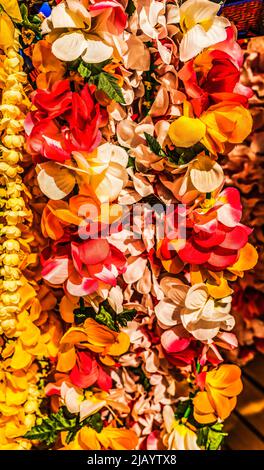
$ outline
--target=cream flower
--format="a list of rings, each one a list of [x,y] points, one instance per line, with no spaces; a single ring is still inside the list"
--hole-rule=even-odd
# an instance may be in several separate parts
[[[66,4],[62,2],[53,8],[50,16],[43,25],[43,33],[49,32],[53,42],[52,47],[52,51],[55,56],[62,61],[71,62],[81,57],[84,62],[89,63],[97,63],[102,62],[110,58],[113,53],[113,47],[105,43],[100,37],[94,29],[91,29],[91,19],[88,11],[86,16],[78,11],[73,11],[68,8]]]
[[[85,399],[82,391],[73,386],[69,387],[64,381],[61,387],[61,397],[65,405],[70,413],[80,413],[80,421],[97,412],[107,404],[106,400],[99,399],[90,392],[87,392],[88,397]]]
[[[180,315],[183,326],[197,339],[201,341],[210,341],[217,335],[220,329],[230,331],[234,326],[235,322],[234,317],[230,314],[232,297],[230,296],[217,300],[210,297],[206,284],[202,284],[197,284],[190,288],[185,299],[185,306]]]
[[[217,16],[220,6],[219,4],[206,0],[186,0],[180,8],[180,25],[184,35],[180,45],[180,60],[184,62],[190,60],[204,49],[212,45],[225,40],[227,36],[226,30],[225,28],[230,25],[229,19]]]
[[[117,145],[106,143],[101,145],[90,154],[83,152],[73,152],[73,158],[78,166],[64,165],[53,162],[48,162],[38,165],[38,182],[41,190],[45,195],[51,199],[56,200],[62,199],[71,192],[75,184],[77,178],[80,183],[88,183],[101,203],[114,201],[126,183],[128,178],[126,168],[128,161],[128,155],[126,151]]]
[[[168,450],[201,450],[197,444],[197,434],[192,430],[186,426],[175,419],[173,410],[170,406],[166,405],[163,410],[163,416],[165,428],[163,435],[163,442]]]
[[[161,280],[161,287],[166,296],[155,306],[155,312],[161,327],[165,329],[171,328],[182,322],[183,327],[197,339],[201,341],[210,342],[218,333],[222,329],[229,332],[234,326],[235,321],[233,316],[229,314],[231,307],[232,296],[217,300],[211,297],[205,284],[196,284],[191,288],[174,278],[166,277]]]

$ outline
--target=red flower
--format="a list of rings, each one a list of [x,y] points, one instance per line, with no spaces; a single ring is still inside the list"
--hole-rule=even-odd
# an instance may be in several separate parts
[[[43,278],[55,285],[64,284],[65,281],[65,287],[69,294],[76,296],[83,296],[88,295],[96,291],[101,283],[111,286],[115,286],[117,276],[126,271],[126,259],[122,253],[105,239],[90,239],[86,241],[80,242],[71,241],[67,239],[67,234],[64,239],[60,239],[60,243],[54,243],[47,249],[43,250],[41,260],[43,268],[42,273]]]
[[[218,197],[209,210],[196,210],[193,214],[193,226],[191,231],[187,232],[187,239],[184,247],[178,250],[178,254],[181,260],[187,263],[202,265],[214,271],[221,270],[233,265],[237,261],[240,249],[244,247],[248,241],[248,238],[252,230],[239,222],[241,218],[241,209],[240,196],[238,190],[234,188],[226,188]]]
[[[163,348],[164,354],[169,362],[173,364],[178,367],[183,367],[193,363],[194,359],[197,355],[197,352],[195,348],[196,343],[192,336],[180,325],[174,328],[164,331],[161,336],[161,344]]]
[[[77,358],[76,363],[71,372],[69,376],[73,384],[81,388],[88,388],[96,383],[101,390],[108,391],[112,386],[112,380],[110,376],[106,373],[102,367],[96,360],[94,356],[89,352],[77,352]]]
[[[246,107],[248,102],[248,98],[253,94],[251,89],[239,84],[240,74],[240,70],[234,62],[232,58],[225,51],[208,49],[195,58],[187,62],[180,71],[178,75],[184,84],[185,90],[192,104],[195,115],[199,117],[201,113],[211,106],[224,100],[236,102],[240,103]]]
[[[95,16],[102,15],[103,19],[99,18],[98,22],[103,21],[107,24],[107,30],[112,34],[120,34],[123,32],[126,25],[127,18],[127,14],[125,12],[124,6],[117,0],[94,0],[89,6],[89,10],[91,13],[92,17]]]
[[[195,210],[187,217],[186,224],[186,239],[183,245],[183,240],[178,244],[176,243],[180,233],[181,226],[172,227],[170,233],[163,239],[159,249],[159,257],[166,261],[173,260],[174,264],[182,269],[181,263],[188,263],[197,265],[201,265],[213,271],[219,271],[233,265],[239,259],[239,251],[248,243],[248,238],[252,231],[251,229],[240,223],[242,212],[239,193],[237,189],[233,188],[227,188],[219,194],[216,200],[212,199],[206,202],[205,206]]]
[[[72,92],[70,86],[70,80],[64,80],[55,83],[50,91],[37,89],[32,96],[32,102],[37,109],[33,112],[29,113],[25,121],[25,129],[27,136],[27,145],[30,153],[39,161],[39,156],[56,161],[61,163],[70,158],[72,151],[80,151],[91,152],[100,143],[101,135],[99,128],[101,120],[100,105],[94,101],[95,86],[86,84],[79,92]]]

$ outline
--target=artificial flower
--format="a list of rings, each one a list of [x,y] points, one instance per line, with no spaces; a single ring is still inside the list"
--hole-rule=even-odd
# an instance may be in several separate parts
[[[115,200],[127,182],[128,178],[125,168],[128,162],[128,156],[125,150],[113,144],[107,143],[98,146],[92,153],[81,151],[72,151],[72,161],[67,165],[62,166],[57,163],[50,162],[44,163],[38,165],[38,180],[41,190],[49,197],[54,200],[62,199],[70,193],[77,181],[81,187],[81,192],[87,191],[88,186],[91,196],[93,192],[101,203],[111,202]]]
[[[167,449],[172,450],[201,450],[197,444],[197,434],[193,430],[189,428],[185,425],[176,420],[174,415],[173,410],[170,406],[166,405],[163,411],[163,415],[165,428],[163,432],[163,441]]]
[[[111,356],[118,356],[125,353],[129,346],[129,336],[123,332],[116,332],[103,325],[101,325],[91,318],[88,318],[84,323],[83,327],[72,327],[67,331],[61,340],[61,349],[59,353],[59,357],[57,369],[62,372],[67,372],[77,366],[74,370],[72,378],[76,378],[76,385],[82,381],[86,382],[90,378],[86,377],[88,369],[91,373],[96,374],[95,382],[98,379],[98,371],[96,371],[96,366],[92,361],[92,355],[82,352],[78,359],[75,350],[75,345],[85,346],[91,351],[100,354],[100,359],[103,364],[112,366],[116,363]],[[103,375],[103,370],[98,370],[102,374],[102,380],[105,380],[110,385],[107,389],[111,387],[111,379],[107,376]]]
[[[229,20],[223,17],[216,16],[221,6],[211,1],[205,0],[188,0],[181,5],[179,10],[180,16],[180,25],[183,33],[183,37],[180,43],[180,60],[184,62],[188,61],[198,54],[204,49],[226,39],[227,35],[226,31],[226,27],[230,25]]]
[[[110,34],[119,34],[123,31],[126,20],[126,16],[123,7],[117,1],[107,2],[101,2],[99,1],[89,7],[88,12],[85,8],[89,5],[79,4],[75,2],[62,2],[53,8],[50,16],[46,21],[46,29],[43,28],[44,33],[49,33],[49,38],[52,42],[52,53],[59,59],[63,61],[73,61],[81,57],[84,62],[89,63],[97,63],[102,62],[110,58],[113,54],[113,50]]]
[[[204,424],[211,423],[217,420],[218,416],[222,420],[226,419],[230,414],[234,407],[236,406],[237,396],[242,391],[241,372],[239,367],[235,365],[224,364],[219,367],[208,372],[206,372],[204,386],[205,387],[204,391],[199,391],[193,400],[194,408],[194,418],[200,423]]]
[[[100,284],[111,286],[115,286],[117,282],[116,279],[119,274],[125,272],[126,268],[126,259],[122,253],[104,238],[89,239],[85,241],[71,241],[70,237],[67,233],[63,243],[59,243],[60,241],[45,249],[42,253],[42,275],[45,280],[54,285],[58,285],[65,282],[65,288],[69,294],[77,296],[86,295],[93,293],[98,289]]]
[[[226,148],[230,148],[230,144],[235,144],[244,140],[250,133],[252,126],[252,118],[250,113],[246,108],[235,101],[221,101],[211,106],[197,118],[190,116],[181,116],[170,125],[168,132],[170,138],[174,145],[181,147],[191,147],[199,142],[203,144],[208,150],[214,154],[221,153],[225,153]]]
[[[92,151],[100,142],[101,138],[101,134],[99,129],[101,117],[99,104],[94,101],[95,86],[90,86],[87,84],[78,92],[72,92],[70,86],[70,80],[62,80],[64,81],[55,82],[51,90],[43,90],[39,89],[33,93],[32,101],[37,109],[28,114],[25,124],[28,150],[34,155],[38,161],[40,155],[46,159],[63,163],[70,158],[73,151]],[[61,119],[63,123],[61,127]]]

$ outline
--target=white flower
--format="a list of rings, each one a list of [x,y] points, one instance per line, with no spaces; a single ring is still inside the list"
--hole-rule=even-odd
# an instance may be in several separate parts
[[[167,277],[162,279],[161,286],[165,296],[155,307],[155,311],[160,326],[164,329],[172,328],[177,325],[182,324],[185,329],[200,341],[209,342],[217,335],[220,330],[230,331],[234,326],[235,321],[233,316],[229,314],[231,307],[232,296],[221,299],[215,299],[209,295],[207,286],[203,283],[197,284],[190,288],[173,277]]]
[[[173,410],[170,406],[166,405],[163,410],[163,415],[165,430],[163,437],[163,442],[168,450],[201,450],[197,443],[197,434],[186,426],[175,419]]]
[[[102,41],[99,35],[97,35],[96,30],[90,30],[91,24],[91,20],[89,17],[89,12],[87,12],[87,16],[81,15],[77,12],[70,10],[64,3],[60,3],[52,9],[52,12],[49,18],[44,22],[43,33],[51,32],[52,40],[55,36],[55,40],[53,40],[52,49],[53,54],[59,59],[63,61],[70,62],[82,57],[83,61],[87,63],[97,63],[102,62],[110,58],[113,53],[113,47]]]
[[[234,326],[235,322],[234,317],[230,314],[232,297],[230,296],[217,300],[211,297],[210,296],[206,285],[201,283],[202,284],[197,284],[190,288],[185,299],[185,306],[182,310],[180,315],[183,326],[189,332],[197,339],[201,341],[210,341],[217,335],[220,329],[227,331],[230,331]]]
[[[227,36],[226,27],[230,25],[229,20],[223,17],[217,16],[220,6],[219,4],[206,0],[186,0],[180,8],[180,24],[184,35],[180,45],[180,60],[184,62],[190,60],[204,49],[212,45],[225,40]]]

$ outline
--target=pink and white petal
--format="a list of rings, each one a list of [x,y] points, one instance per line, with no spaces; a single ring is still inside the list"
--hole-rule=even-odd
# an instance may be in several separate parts
[[[98,287],[98,282],[96,279],[88,278],[84,278],[86,277],[82,278],[79,284],[74,283],[71,279],[68,280],[66,284],[66,288],[69,294],[73,295],[74,296],[83,296],[88,295],[96,291]]]
[[[162,300],[155,306],[154,310],[161,327],[166,329],[167,328],[175,326],[180,320],[180,308],[173,302],[169,300],[171,299],[164,299],[166,300]]]
[[[138,256],[140,257],[134,257],[132,256],[128,258],[128,265],[126,271],[123,275],[124,279],[127,284],[131,284],[138,281],[141,277],[147,265],[148,260],[145,258]]]
[[[178,352],[183,351],[190,345],[191,339],[189,338],[180,338],[177,334],[173,329],[172,329],[165,331],[161,336],[161,343],[164,349],[170,354]]]
[[[62,284],[66,281],[68,277],[69,265],[69,259],[67,258],[57,258],[55,259],[51,259],[45,262],[45,263],[42,270],[42,277],[47,281],[53,284],[57,285]]]

